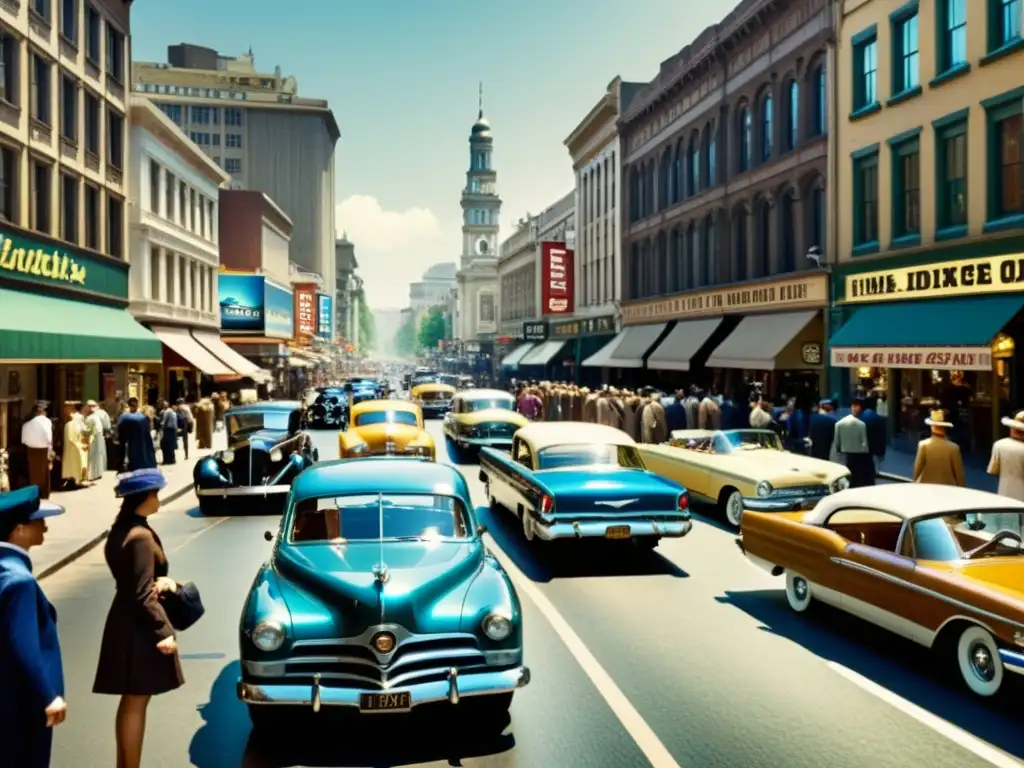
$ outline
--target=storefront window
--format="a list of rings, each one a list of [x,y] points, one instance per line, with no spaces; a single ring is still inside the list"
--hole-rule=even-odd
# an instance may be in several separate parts
[[[989,450],[992,440],[993,377],[986,372],[900,370],[894,372],[900,398],[900,414],[896,427],[897,431],[905,435],[911,445],[926,436],[929,430],[924,421],[932,409],[943,409],[947,411],[954,425],[949,435],[965,454],[984,454]]]

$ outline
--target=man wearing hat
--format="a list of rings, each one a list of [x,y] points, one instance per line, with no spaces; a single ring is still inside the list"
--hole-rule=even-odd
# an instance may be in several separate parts
[[[49,768],[53,727],[64,721],[67,707],[64,697],[64,682],[55,611],[33,576],[28,549],[42,544],[47,528],[44,518],[64,512],[61,507],[41,500],[38,486],[29,486],[17,491],[0,494],[0,757],[4,764],[24,768]]]
[[[988,473],[999,477],[998,494],[1024,502],[1024,411],[1020,411],[1013,417],[1003,417],[1001,423],[1010,428],[1010,435],[997,441],[993,444]]]
[[[863,399],[858,396],[851,404],[851,413],[836,422],[834,438],[834,451],[842,457],[850,471],[850,487],[861,487],[874,485],[876,477],[875,466],[869,450],[866,425],[860,418],[864,405]]]
[[[932,410],[925,422],[931,429],[931,436],[921,441],[918,446],[914,469],[913,482],[960,486],[965,486],[965,477],[960,448],[946,437],[946,430],[955,426],[947,419],[944,410]]]

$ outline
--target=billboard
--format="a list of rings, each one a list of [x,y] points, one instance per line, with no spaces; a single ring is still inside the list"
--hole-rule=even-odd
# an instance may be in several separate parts
[[[334,336],[334,320],[333,297],[327,294],[317,294],[317,336],[327,341],[332,341]]]
[[[541,247],[542,315],[559,315],[572,314],[574,310],[574,252],[566,248],[564,243],[542,242]]]
[[[292,292],[276,285],[264,279],[264,307],[265,315],[264,336],[283,339],[292,339],[294,335],[294,300]]]
[[[227,334],[248,334],[259,335],[264,332],[265,313],[264,278],[258,275],[222,273],[217,276],[221,318],[221,329]]]
[[[317,321],[317,311],[316,284],[296,284],[292,285],[294,297],[295,336],[301,341],[308,341],[316,335]]]

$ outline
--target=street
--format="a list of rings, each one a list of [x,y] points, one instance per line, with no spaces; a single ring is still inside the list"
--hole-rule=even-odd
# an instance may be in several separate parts
[[[394,715],[355,727],[326,729],[315,739],[283,729],[269,738],[251,739],[247,710],[236,700],[238,612],[257,568],[270,551],[263,532],[277,527],[277,517],[257,514],[205,519],[190,492],[152,520],[166,548],[174,579],[194,581],[201,589],[208,614],[179,638],[186,684],[181,690],[154,699],[150,711],[143,765],[165,767],[430,765],[625,768],[633,766],[771,768],[867,766],[893,768],[927,763],[930,768],[965,768],[1024,765],[1021,685],[1015,679],[997,702],[980,701],[936,670],[936,658],[923,649],[828,609],[797,617],[786,605],[781,582],[747,564],[734,546],[735,534],[710,515],[699,520],[688,538],[664,542],[651,555],[623,555],[622,550],[567,542],[541,549],[525,546],[517,521],[489,515],[475,463],[463,467],[482,521],[488,526],[495,553],[512,575],[523,603],[526,656],[533,682],[515,696],[511,722],[502,734],[468,734],[457,719]],[[67,679],[69,718],[55,731],[55,767],[112,766],[115,699],[90,693],[102,630],[113,589],[100,547],[42,582],[57,610]],[[338,455],[336,432],[314,432],[322,460]],[[447,461],[439,420],[429,423],[442,461]]]

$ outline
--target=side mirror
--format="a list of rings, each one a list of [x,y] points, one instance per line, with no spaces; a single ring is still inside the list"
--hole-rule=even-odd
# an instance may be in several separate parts
[[[483,524],[478,524],[476,528],[477,535],[480,536],[488,532],[487,526]]]
[[[274,537],[274,535],[271,531],[267,530],[266,532],[265,530],[264,537],[265,541],[269,542],[273,541]]]

